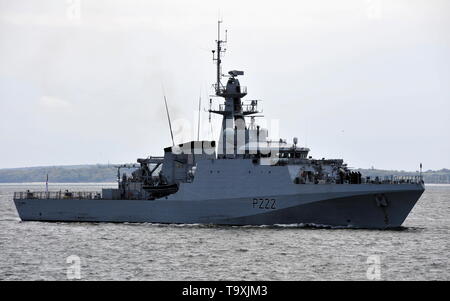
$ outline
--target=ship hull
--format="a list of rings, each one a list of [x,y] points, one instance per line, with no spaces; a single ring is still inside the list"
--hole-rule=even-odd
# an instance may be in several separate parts
[[[386,229],[400,227],[424,191],[424,184],[382,185],[299,185],[299,191],[276,195],[255,194],[242,197],[200,199],[189,199],[172,197],[154,200],[74,199],[15,199],[15,204],[20,217],[24,221],[102,222],[165,223],[235,225],[261,225],[296,224],[337,227]]]

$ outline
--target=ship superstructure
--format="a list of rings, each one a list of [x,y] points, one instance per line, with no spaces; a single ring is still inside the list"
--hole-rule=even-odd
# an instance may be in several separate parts
[[[21,220],[60,221],[128,222],[195,223],[245,225],[300,224],[363,228],[391,228],[400,226],[424,191],[424,185],[420,176],[406,179],[393,177],[384,179],[363,177],[360,173],[351,171],[342,159],[314,159],[310,157],[308,148],[299,146],[297,137],[290,143],[283,139],[273,140],[268,139],[268,131],[255,124],[255,117],[260,117],[259,100],[242,100],[247,94],[247,87],[241,86],[238,77],[245,75],[243,71],[235,70],[228,71],[226,84],[222,85],[222,57],[224,40],[220,40],[220,25],[219,21],[217,47],[213,52],[213,58],[216,63],[217,78],[214,86],[215,96],[224,100],[216,108],[210,103],[209,113],[223,116],[218,143],[214,141],[191,141],[164,148],[164,157],[151,157],[137,159],[138,166],[130,176],[120,174],[120,168],[129,168],[126,164],[118,168],[118,189],[103,189],[102,193],[50,192],[20,192],[15,194],[14,199]]]

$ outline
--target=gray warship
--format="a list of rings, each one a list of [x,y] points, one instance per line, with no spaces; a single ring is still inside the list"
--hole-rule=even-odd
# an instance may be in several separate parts
[[[424,183],[421,176],[408,178],[402,177],[376,178],[364,177],[350,168],[340,159],[315,159],[309,156],[309,148],[299,146],[297,137],[290,143],[282,139],[274,141],[268,139],[268,131],[254,123],[260,113],[258,100],[243,100],[247,93],[246,87],[240,85],[238,77],[245,75],[243,71],[233,70],[228,72],[226,84],[222,85],[222,56],[226,39],[221,40],[219,21],[216,48],[213,53],[217,74],[214,86],[215,97],[222,102],[214,108],[210,99],[209,114],[219,114],[223,118],[219,141],[191,141],[166,147],[162,157],[151,156],[137,159],[136,167],[131,175],[121,174],[121,168],[134,167],[126,165],[118,166],[118,188],[104,189],[100,192],[50,191],[35,192],[29,191],[14,193],[14,202],[22,221],[113,222],[237,225],[299,225],[329,227],[388,229],[400,227],[424,191]]]

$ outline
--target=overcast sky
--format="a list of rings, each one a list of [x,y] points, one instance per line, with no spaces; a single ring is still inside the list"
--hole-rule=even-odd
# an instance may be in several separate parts
[[[0,168],[49,165],[134,162],[136,158],[162,154],[162,148],[171,144],[163,103],[162,84],[165,89],[173,120],[195,123],[199,94],[206,105],[215,70],[211,59],[219,14],[228,30],[227,52],[224,59],[224,71],[235,69],[246,71],[240,83],[249,87],[247,99],[262,99],[268,124],[275,120],[280,126],[271,133],[272,138],[299,138],[299,143],[310,147],[313,157],[344,158],[351,167],[416,170],[421,161],[426,169],[450,168],[450,0],[383,0],[207,1],[53,0],[0,0]],[[202,139],[212,139],[207,113],[202,113]],[[216,139],[219,133],[216,116],[212,127]],[[190,131],[194,138],[196,132],[194,124]]]

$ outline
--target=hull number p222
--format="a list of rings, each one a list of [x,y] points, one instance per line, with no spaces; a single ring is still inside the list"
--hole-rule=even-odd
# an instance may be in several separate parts
[[[276,199],[262,198],[254,198],[252,203],[253,207],[254,208],[261,209],[265,209],[269,210],[272,209],[276,209]]]

